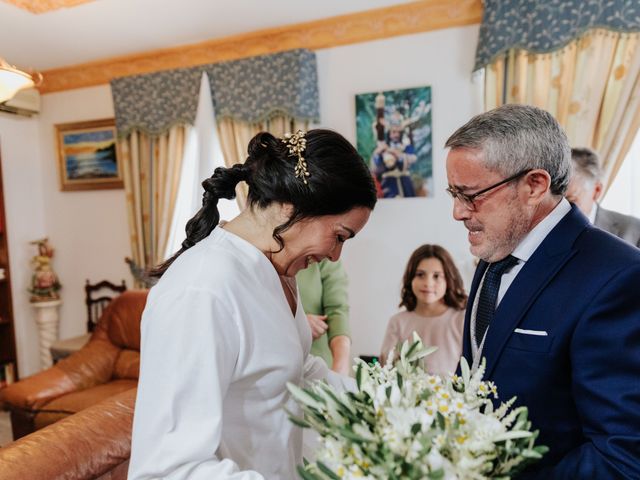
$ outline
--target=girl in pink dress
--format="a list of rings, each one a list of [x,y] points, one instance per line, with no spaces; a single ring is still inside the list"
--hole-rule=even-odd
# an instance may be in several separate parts
[[[414,251],[409,260],[404,273],[400,306],[406,308],[390,318],[382,346],[381,359],[385,363],[390,351],[399,343],[411,338],[414,331],[418,333],[425,345],[438,347],[437,351],[426,357],[427,370],[432,373],[441,374],[450,373],[455,371],[461,355],[465,308],[467,297],[460,274],[450,254],[443,247],[436,245],[423,245]]]

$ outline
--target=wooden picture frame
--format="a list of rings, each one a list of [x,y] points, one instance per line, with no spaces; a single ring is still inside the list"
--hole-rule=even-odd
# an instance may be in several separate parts
[[[93,190],[123,188],[122,168],[119,157],[115,120],[111,118],[98,120],[60,124],[55,125],[60,183],[61,191]]]
[[[357,150],[369,165],[375,182],[378,198],[389,199],[393,198],[434,197],[432,126],[432,94],[430,85],[412,88],[391,90],[357,94],[355,98]]]

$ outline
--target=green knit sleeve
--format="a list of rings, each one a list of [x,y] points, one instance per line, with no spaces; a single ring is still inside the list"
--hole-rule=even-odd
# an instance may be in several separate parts
[[[334,262],[325,259],[321,261],[319,266],[322,280],[322,295],[323,313],[327,316],[328,330],[327,332],[329,341],[334,337],[341,335],[350,336],[350,331],[348,321],[349,312],[348,295],[348,277],[340,261]]]

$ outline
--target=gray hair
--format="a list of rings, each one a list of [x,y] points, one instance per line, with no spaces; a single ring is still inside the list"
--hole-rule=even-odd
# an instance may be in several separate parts
[[[575,169],[574,174],[578,175],[584,179],[594,183],[601,180],[602,172],[598,155],[596,152],[588,148],[571,148],[571,156],[574,169]]]
[[[450,136],[445,145],[453,149],[458,148],[481,149],[484,154],[484,166],[507,177],[529,169],[542,169],[548,172],[551,178],[550,190],[553,195],[563,195],[567,188],[571,172],[570,149],[566,134],[553,116],[544,110],[528,105],[507,104],[474,117]]]

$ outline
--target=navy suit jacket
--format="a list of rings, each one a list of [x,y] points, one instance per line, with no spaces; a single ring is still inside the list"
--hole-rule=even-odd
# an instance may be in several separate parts
[[[610,234],[592,226],[584,215],[572,204],[572,209],[548,235],[519,272],[500,303],[488,331],[482,354],[488,363],[485,378],[496,383],[502,401],[517,395],[516,405],[527,405],[533,427],[540,430],[539,443],[551,448],[542,460],[525,473],[523,477],[541,479],[640,479],[640,251]],[[480,261],[473,280],[465,321],[463,354],[471,363],[470,314],[479,284],[488,264]],[[546,337],[514,332],[515,328],[548,332]]]

